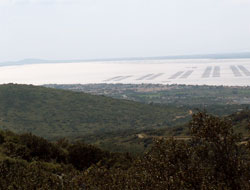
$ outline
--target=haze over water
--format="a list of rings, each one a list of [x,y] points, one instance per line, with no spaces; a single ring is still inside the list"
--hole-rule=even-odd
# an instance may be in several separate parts
[[[214,85],[237,86],[250,86],[250,59],[178,59],[174,60],[145,60],[103,61],[74,63],[52,63],[28,64],[17,66],[13,65],[0,67],[0,84],[8,83],[31,84],[37,85],[48,84],[83,84],[106,83],[110,83],[139,84],[143,83],[164,84],[176,84],[199,85]]]

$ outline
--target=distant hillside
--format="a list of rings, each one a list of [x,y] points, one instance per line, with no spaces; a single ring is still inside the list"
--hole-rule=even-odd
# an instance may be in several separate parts
[[[8,129],[17,132],[31,132],[37,135],[49,138],[60,137],[64,136],[68,137],[85,136],[88,134],[96,134],[106,132],[122,131],[130,129],[136,130],[137,129],[160,128],[186,122],[190,117],[187,109],[171,107],[141,104],[132,101],[120,100],[110,98],[102,96],[96,96],[82,93],[59,90],[33,86],[8,84],[0,86],[0,129]],[[182,115],[181,119],[176,119],[176,115]]]
[[[18,61],[10,61],[2,62],[1,61],[0,66],[17,65],[35,64],[39,64],[44,63],[42,64],[49,63],[72,63],[83,62],[102,61],[123,61],[142,60],[156,60],[175,59],[239,59],[250,58],[250,52],[244,52],[240,53],[227,53],[207,54],[198,54],[186,55],[166,56],[144,57],[135,57],[119,58],[115,58],[95,59],[81,59],[61,60],[55,60],[35,59],[25,59]]]

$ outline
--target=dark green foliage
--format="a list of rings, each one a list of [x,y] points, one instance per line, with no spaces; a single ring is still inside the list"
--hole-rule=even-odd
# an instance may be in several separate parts
[[[0,145],[0,189],[18,189],[22,190],[29,189],[66,189],[64,190],[73,189],[84,189],[84,183],[83,179],[84,173],[79,171],[83,171],[91,166],[96,164],[100,166],[104,165],[108,168],[117,167],[128,168],[132,158],[126,154],[110,153],[102,150],[91,145],[79,142],[73,144],[69,143],[67,139],[61,139],[54,143],[49,142],[43,138],[30,134],[23,134],[19,135],[8,131],[1,131],[0,133],[5,142]]]
[[[4,143],[5,142],[4,135],[0,133],[0,144]]]
[[[185,141],[172,139],[164,140],[157,140],[151,150],[145,156],[134,161],[130,168],[125,170],[120,168],[116,169],[113,168],[108,170],[106,167],[92,167],[87,172],[86,183],[90,189],[98,189],[102,190],[109,189],[133,189],[162,190],[166,189],[181,190],[187,189],[208,190],[220,189],[231,190],[248,190],[250,187],[250,163],[249,150],[246,144],[241,143],[241,136],[233,132],[232,124],[227,120],[212,116],[205,113],[196,113],[190,123],[191,139]]]
[[[96,135],[114,131],[152,128],[161,128],[169,126],[179,122],[183,123],[188,120],[190,116],[187,109],[177,108],[174,106],[164,106],[148,105],[131,101],[114,99],[102,96],[96,96],[83,93],[52,89],[48,88],[28,85],[19,85],[9,84],[7,85],[0,85],[0,128],[14,131],[20,133],[32,133],[50,139],[54,139],[64,137],[71,137],[74,139],[80,136]],[[186,116],[180,121],[175,119],[176,114]]]
[[[108,153],[106,153],[99,149],[91,145],[88,145],[78,142],[69,147],[69,153],[68,158],[69,156],[69,163],[70,163],[76,168],[80,170],[86,169],[92,165],[92,164],[96,164],[98,162],[102,159],[108,156]]]
[[[2,85],[0,89],[0,127],[5,128],[11,128],[19,132],[24,131],[33,131],[42,136],[61,137],[66,134],[77,139],[86,139],[99,145],[116,150],[123,148],[127,150],[131,148],[136,149],[141,146],[150,151],[139,157],[134,157],[129,154],[111,153],[100,149],[92,145],[88,145],[80,141],[74,143],[64,138],[60,138],[55,142],[50,142],[41,137],[36,136],[30,133],[18,134],[8,131],[0,131],[0,189],[73,189],[81,190],[86,189],[101,190],[124,189],[163,190],[167,189],[180,190],[194,189],[211,190],[221,189],[230,190],[250,189],[250,142],[246,132],[244,132],[244,138],[233,130],[248,126],[249,119],[249,110],[244,110],[228,117],[220,118],[201,112],[196,113],[188,125],[180,125],[170,128],[163,128],[173,121],[180,120],[185,121],[189,115],[183,107],[177,108],[161,106],[140,104],[129,101],[121,101],[108,98],[31,86],[13,85]],[[185,133],[191,136],[183,137],[164,138],[164,135],[181,135]],[[176,116],[176,110],[186,116],[180,115]],[[153,137],[156,137],[153,147],[151,144]]]
[[[93,144],[104,149],[119,152],[130,152],[134,154],[141,154],[152,146],[152,138],[156,136],[185,136],[189,135],[187,128],[185,124],[191,117],[192,106],[187,106],[177,103],[164,105],[147,105],[130,101],[118,100],[101,96],[95,96],[83,93],[79,93],[62,90],[58,90],[28,85],[19,85],[9,84],[0,86],[0,128],[14,131],[20,133],[26,132],[41,136],[51,140],[56,140],[65,137],[75,140],[84,140],[85,142]],[[214,112],[221,115],[230,113],[234,110],[242,108],[237,105],[214,105],[205,107],[210,112]],[[164,94],[167,96],[174,97],[174,93],[181,94],[186,90],[189,97],[193,88],[186,86],[169,86],[170,90]],[[201,94],[200,90],[205,89],[205,92],[216,90],[215,95],[220,92],[224,92],[225,89],[221,87],[213,87],[206,86],[202,87],[193,87],[197,96]],[[238,121],[235,129],[245,134],[246,132],[245,128],[247,120],[238,125]],[[137,134],[147,133],[148,137],[142,139],[137,137]],[[230,90],[226,93],[230,94]],[[201,109],[205,108],[202,105]]]
[[[68,149],[63,150],[57,144],[51,143],[40,137],[29,134],[17,135],[11,132],[1,132],[1,134],[6,141],[0,146],[0,189],[9,189],[14,190],[18,189],[22,190],[29,189],[56,189],[60,190],[65,189],[65,190],[72,189],[81,189],[83,183],[79,181],[75,181],[80,174],[75,168],[71,166],[72,164],[70,161],[69,156]],[[57,158],[62,158],[62,151],[64,151],[63,160]],[[87,145],[84,151],[89,152]],[[93,150],[91,154],[95,154]],[[92,163],[85,163],[89,165]]]
[[[132,157],[128,154],[120,154],[107,152],[93,146],[79,142],[72,144],[65,139],[61,139],[55,143],[48,142],[44,139],[30,134],[18,135],[11,132],[1,132],[4,142],[0,147],[1,152],[0,167],[0,189],[79,189],[102,190],[122,189],[126,190],[163,190],[167,189],[174,190],[214,190],[218,189],[233,190],[248,190],[250,186],[250,142],[244,142],[241,135],[234,133],[232,123],[228,120],[224,118],[220,118],[199,112],[193,115],[193,119],[189,122],[190,138],[185,140],[177,140],[174,138],[156,140],[152,148],[141,157]],[[64,161],[62,162],[55,158],[61,157],[61,151],[64,152]],[[49,156],[45,156],[43,151],[47,152]],[[34,147],[39,147],[36,151]],[[29,159],[25,160],[27,155]],[[48,148],[44,148],[45,144]]]
[[[44,139],[40,137],[35,136],[31,134],[26,134],[18,135],[12,134],[12,136],[8,136],[10,139],[5,142],[2,146],[3,146],[4,153],[9,156],[22,159],[29,161],[36,160],[47,161],[51,161],[53,160],[59,162],[66,162],[66,156],[64,151],[58,147]]]
[[[67,168],[59,165],[55,165],[41,162],[36,162],[28,163],[24,161],[7,159],[0,162],[0,189],[7,190],[20,190],[37,189],[42,190],[47,189],[60,190],[79,189],[80,186],[75,182],[73,177],[80,175],[72,169],[74,168]],[[62,173],[67,172],[67,175]]]
[[[191,123],[190,124],[191,130],[191,134],[194,136],[191,142],[194,150],[196,160],[200,164],[199,168],[204,168],[204,173],[206,176],[205,182],[215,187],[217,187],[235,190],[238,189],[245,189],[250,188],[250,184],[249,181],[250,177],[249,158],[245,160],[247,153],[246,146],[239,143],[243,140],[242,139],[241,135],[234,133],[232,123],[227,120],[220,119],[216,117],[208,115],[204,113],[199,113],[194,115]]]
[[[230,115],[230,117],[233,123],[234,124],[239,125],[237,124],[249,123],[250,121],[250,111],[247,107],[247,109],[245,109],[239,112],[233,113],[235,114]]]

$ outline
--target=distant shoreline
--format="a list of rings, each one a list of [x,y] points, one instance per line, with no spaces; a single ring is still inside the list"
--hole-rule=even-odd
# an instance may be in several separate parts
[[[37,85],[44,84],[93,84],[108,83],[139,84],[143,83],[166,84],[206,85],[242,86],[250,86],[250,59],[172,59],[166,60],[121,61],[117,61],[105,62],[105,61],[70,63],[41,63],[37,64],[30,62],[27,64],[21,64],[13,66],[4,66],[0,67],[0,84],[8,83],[31,84]]]
[[[90,59],[83,59],[61,60],[31,59],[26,59],[18,61],[10,61],[2,62],[1,61],[0,66],[13,66],[31,64],[35,64],[56,63],[70,63],[91,62],[99,62],[120,61],[136,61],[165,60],[169,60],[173,59],[173,60],[194,59],[250,59],[250,52],[246,52],[244,53],[235,53],[215,54],[205,54],[189,55],[169,56],[164,56],[144,57],[136,57],[118,58]]]

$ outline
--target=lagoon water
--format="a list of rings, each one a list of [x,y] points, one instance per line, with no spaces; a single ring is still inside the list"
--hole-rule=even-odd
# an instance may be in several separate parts
[[[74,63],[52,63],[26,64],[18,66],[13,65],[0,67],[0,84],[8,83],[31,84],[37,85],[48,84],[77,84],[104,83],[127,83],[138,84],[143,83],[166,84],[208,85],[242,86],[250,86],[250,59],[178,59],[174,60],[143,60],[105,61],[90,62]]]

